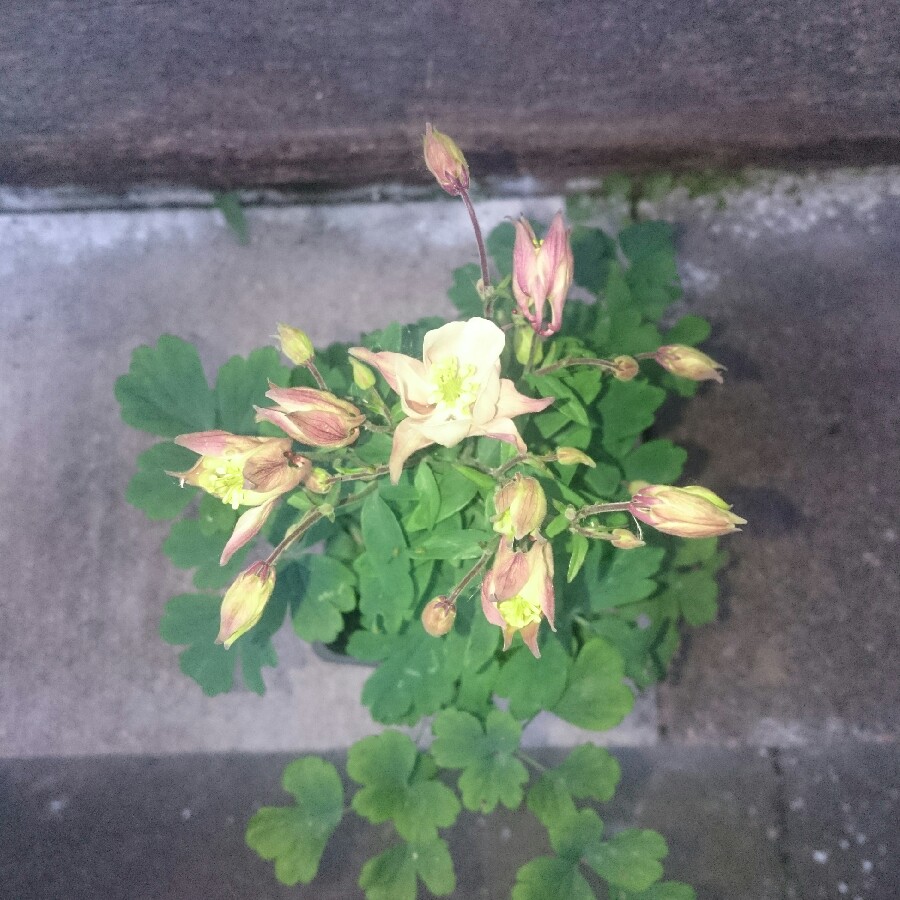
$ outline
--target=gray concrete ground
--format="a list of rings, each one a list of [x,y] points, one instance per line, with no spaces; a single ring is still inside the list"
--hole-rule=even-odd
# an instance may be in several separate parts
[[[4,375],[0,396],[7,478],[0,482],[0,607],[5,634],[0,660],[0,756],[4,757],[4,875],[20,897],[282,896],[240,846],[241,825],[254,802],[274,801],[281,758],[200,756],[185,760],[168,754],[339,750],[374,727],[358,700],[365,669],[330,666],[284,635],[265,699],[244,692],[208,700],[179,672],[176,652],[157,637],[165,599],[189,585],[159,551],[167,526],[151,524],[122,501],[136,455],[150,440],[121,426],[111,388],[134,347],[169,331],[197,342],[208,368],[268,341],[277,320],[303,325],[317,342],[348,337],[391,320],[447,311],[449,269],[474,258],[466,218],[453,202],[253,208],[250,247],[237,246],[217,212],[197,209],[34,213],[0,214],[0,354]],[[708,388],[664,429],[691,449],[690,474],[734,500],[751,525],[732,541],[720,622],[691,634],[669,680],[609,741],[628,750],[621,819],[657,822],[673,839],[673,873],[699,884],[705,898],[842,897],[888,900],[897,896],[896,743],[900,722],[898,495],[900,212],[900,172],[886,171],[781,180],[714,198],[667,197],[651,210],[676,221],[686,309],[714,322],[710,352],[729,367],[725,386]],[[486,226],[522,211],[546,220],[563,202],[553,198],[491,200],[480,205]],[[351,896],[356,875],[335,858],[327,886],[292,896]],[[102,877],[110,843],[118,848],[117,867],[147,887],[119,894]],[[560,746],[580,739],[576,732],[548,721],[530,736],[532,744]],[[33,867],[54,873],[57,894],[34,892]],[[338,854],[355,859],[371,838],[349,832]],[[227,857],[235,880],[217,894],[215,875]],[[232,802],[227,795],[237,782],[248,789]],[[473,840],[467,826],[453,840]]]

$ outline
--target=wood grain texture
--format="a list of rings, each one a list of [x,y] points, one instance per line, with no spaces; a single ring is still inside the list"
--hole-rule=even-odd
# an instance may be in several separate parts
[[[216,186],[345,185],[380,179],[425,180],[417,144],[426,117],[457,137],[478,173],[529,173],[552,179],[609,168],[790,163],[900,162],[900,0],[649,0],[588,2],[584,0],[432,0],[101,0],[33,1],[5,0],[0,38],[0,181],[10,184],[81,184],[106,188],[158,181]]]

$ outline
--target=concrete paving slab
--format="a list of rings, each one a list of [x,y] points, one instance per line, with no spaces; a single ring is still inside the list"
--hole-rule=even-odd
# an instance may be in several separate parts
[[[350,813],[324,852],[319,877],[310,885],[286,890],[275,881],[271,867],[243,846],[246,819],[261,805],[283,805],[288,799],[278,786],[282,769],[292,757],[281,755],[219,755],[0,760],[0,875],[7,890],[19,900],[120,900],[187,900],[194,897],[315,898],[321,900],[363,898],[356,882],[363,860],[394,843],[391,826],[372,828]],[[695,883],[699,900],[778,900],[788,897],[778,845],[778,778],[769,758],[745,751],[681,749],[670,747],[615,749],[624,773],[616,799],[597,808],[608,834],[636,826],[662,829],[670,844],[665,876]],[[508,896],[518,867],[534,856],[551,852],[544,830],[529,813],[500,810],[488,817],[464,813],[448,835],[456,862],[459,900],[488,900]],[[559,762],[562,753],[544,750],[534,754],[547,765]],[[810,830],[823,824],[812,820]],[[341,768],[344,759],[332,757]]]
[[[375,728],[358,697],[367,669],[326,664],[286,632],[275,641],[282,664],[269,678],[265,699],[243,691],[209,700],[178,670],[177,652],[158,638],[158,621],[167,598],[190,588],[189,579],[162,555],[160,546],[169,526],[149,523],[123,500],[136,456],[151,440],[121,425],[112,391],[115,378],[127,370],[132,349],[170,331],[197,342],[209,372],[230,356],[270,342],[277,321],[301,324],[318,344],[352,337],[393,320],[453,312],[445,296],[453,268],[477,258],[462,205],[442,202],[250,210],[251,245],[239,247],[216,210],[189,210],[0,216],[0,273],[5,291],[0,313],[0,352],[6,377],[0,390],[4,455],[14,476],[0,482],[0,508],[15,511],[0,521],[5,649],[0,660],[0,756],[248,750],[316,750],[346,746]],[[480,206],[486,228],[523,211],[546,220],[563,205],[561,199],[488,201]],[[608,739],[625,745],[655,740],[655,705],[651,693],[642,699],[634,716]],[[577,729],[543,720],[534,724],[529,740],[571,744],[582,739]]]

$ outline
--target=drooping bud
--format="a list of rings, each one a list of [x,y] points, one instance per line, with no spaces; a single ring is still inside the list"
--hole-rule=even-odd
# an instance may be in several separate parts
[[[510,539],[521,540],[526,536],[537,532],[547,514],[547,503],[545,494],[538,481],[532,477],[516,474],[514,478],[499,488],[494,495],[496,514],[493,519],[493,527],[495,531]]]
[[[332,487],[329,472],[319,467],[315,467],[310,473],[304,481],[304,486],[308,491],[318,494],[327,494]]]
[[[727,534],[736,530],[738,525],[746,524],[746,520],[730,512],[730,506],[713,492],[698,486],[682,488],[660,485],[651,485],[641,489],[630,499],[629,510],[637,519],[665,533],[688,538],[701,538]]]
[[[572,447],[564,446],[566,447],[558,447],[556,451],[556,457],[558,462],[563,465],[574,465],[581,464],[586,465],[592,468],[596,468],[596,463],[582,451]]]
[[[438,596],[430,601],[423,610],[421,617],[422,624],[426,632],[433,637],[439,637],[445,635],[452,629],[456,615],[456,605],[445,596]]]
[[[640,537],[629,530],[624,528],[614,528],[611,533],[611,542],[613,546],[622,549],[633,549],[645,546],[645,542]]]
[[[427,166],[443,190],[452,196],[458,196],[469,187],[469,169],[462,151],[450,137],[434,129],[431,124],[427,122],[423,143],[424,158]]]
[[[504,650],[509,648],[514,634],[519,631],[525,644],[536,658],[540,657],[537,639],[540,622],[544,617],[554,631],[554,616],[553,557],[550,543],[539,537],[528,551],[514,551],[506,541],[501,542],[493,565],[486,575],[482,584],[482,609],[488,621],[503,630]]]
[[[513,268],[512,287],[519,309],[536,333],[545,337],[556,333],[562,325],[563,307],[572,283],[574,272],[574,263],[569,234],[561,213],[556,214],[543,241],[537,239],[531,225],[524,217],[519,219],[515,226],[516,232],[513,256]],[[549,303],[551,310],[550,322],[544,322],[544,306]]]
[[[359,389],[363,391],[371,390],[376,385],[376,378],[374,372],[367,366],[353,357],[349,357],[350,361],[354,382]]]
[[[654,357],[659,364],[672,374],[696,381],[713,380],[721,384],[723,380],[719,371],[726,368],[695,348],[685,345],[664,345],[657,350]]]
[[[270,389],[265,395],[278,405],[273,408],[256,407],[256,421],[268,421],[280,428],[294,439],[305,444],[318,447],[335,448],[346,446],[354,442],[359,434],[359,425],[366,419],[355,406],[326,391],[303,387],[282,388],[270,383]]]
[[[227,649],[241,636],[257,624],[274,589],[276,578],[276,572],[274,567],[264,562],[256,562],[241,573],[228,589],[223,599],[220,614],[220,628],[216,641]]]
[[[611,372],[616,379],[622,381],[630,381],[639,373],[639,365],[637,361],[634,357],[627,355],[621,355],[616,357],[612,361],[612,368]]]
[[[312,343],[306,333],[294,327],[278,323],[277,328],[282,353],[297,366],[303,366],[313,359],[315,350]]]

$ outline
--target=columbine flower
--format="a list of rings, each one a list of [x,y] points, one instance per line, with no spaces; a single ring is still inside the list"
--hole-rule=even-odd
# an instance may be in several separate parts
[[[228,649],[234,641],[257,624],[274,589],[276,578],[276,569],[265,562],[256,562],[241,573],[228,589],[223,599],[220,612],[220,629],[216,641]]]
[[[515,633],[519,631],[525,644],[536,658],[540,657],[537,639],[541,619],[545,618],[555,632],[554,621],[553,555],[550,543],[539,537],[528,551],[514,551],[506,541],[501,542],[492,568],[482,582],[482,607],[487,620],[503,630],[504,650],[508,649]]]
[[[628,510],[638,519],[665,533],[687,538],[702,538],[726,534],[737,530],[738,525],[746,524],[746,520],[730,512],[731,507],[713,492],[699,486],[690,486],[682,488],[660,485],[650,485],[640,489],[631,499]]]
[[[524,217],[517,222],[514,248],[512,288],[520,311],[538,335],[547,336],[556,333],[562,325],[563,306],[572,282],[574,270],[574,261],[568,232],[565,227],[561,213],[556,214],[543,241],[537,239],[531,226]],[[548,301],[551,308],[551,322],[544,322],[544,306]]]
[[[344,447],[354,442],[359,434],[359,426],[365,418],[356,407],[327,391],[304,387],[282,388],[270,383],[266,396],[278,405],[273,408],[256,407],[256,421],[268,421],[280,428],[298,442],[317,447],[334,448]]]
[[[516,474],[514,478],[498,489],[493,496],[496,514],[493,520],[493,529],[509,539],[521,540],[528,535],[536,533],[540,527],[547,513],[546,496],[538,481],[532,477]]]
[[[458,196],[469,187],[469,169],[462,152],[451,138],[433,128],[431,124],[427,122],[423,143],[424,158],[427,166],[438,182],[441,188],[452,196]]]
[[[510,380],[500,378],[500,358],[505,342],[504,334],[493,322],[476,317],[464,322],[452,322],[425,334],[422,361],[394,352],[374,352],[362,347],[350,348],[351,355],[378,369],[399,397],[407,417],[396,427],[389,464],[392,483],[397,483],[406,460],[416,451],[432,444],[453,447],[466,437],[483,435],[512,443],[523,453],[526,448],[511,418],[522,414],[539,412],[553,402],[553,398],[532,399],[520,394]]]
[[[661,366],[674,375],[697,381],[708,380],[714,380],[721,384],[723,380],[718,370],[724,370],[725,367],[697,349],[689,346],[676,344],[663,346],[656,351],[654,357]]]
[[[251,437],[239,436],[220,430],[214,430],[177,436],[173,442],[201,455],[200,459],[188,471],[167,473],[187,483],[198,487],[235,509],[244,506],[252,507],[241,515],[220,559],[223,566],[239,548],[243,546],[258,533],[280,496],[296,487],[311,468],[310,460],[291,452],[291,439],[285,438]]]

